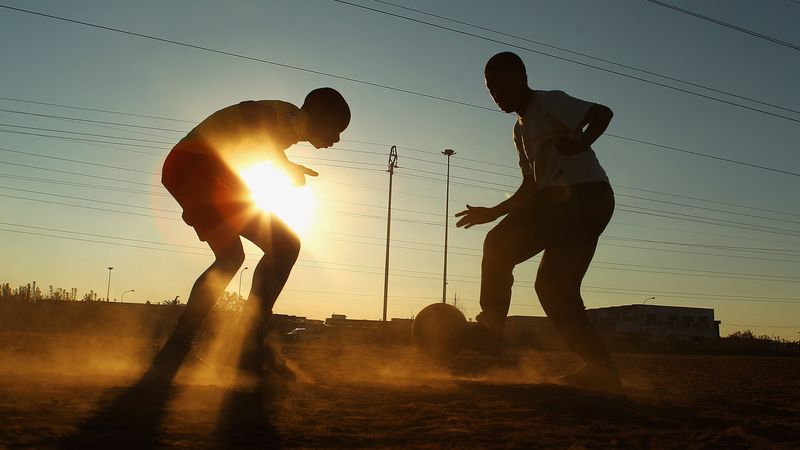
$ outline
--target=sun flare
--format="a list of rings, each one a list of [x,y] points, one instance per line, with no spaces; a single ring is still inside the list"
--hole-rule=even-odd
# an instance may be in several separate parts
[[[299,186],[294,185],[288,175],[268,161],[265,161],[251,166],[240,171],[240,175],[248,187],[256,207],[264,211],[274,213],[290,226],[296,233],[301,234],[309,228],[312,222],[315,204],[315,199],[313,191],[309,185]]]

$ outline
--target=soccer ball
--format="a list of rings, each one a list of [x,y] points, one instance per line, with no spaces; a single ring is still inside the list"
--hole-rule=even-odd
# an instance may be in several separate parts
[[[451,358],[460,352],[464,346],[465,334],[467,322],[463,314],[454,306],[444,303],[435,303],[424,308],[417,314],[413,323],[412,334],[416,346],[433,359],[444,360]]]

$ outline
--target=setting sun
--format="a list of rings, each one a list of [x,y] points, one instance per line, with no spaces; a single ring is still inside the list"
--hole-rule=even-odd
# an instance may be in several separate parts
[[[307,230],[312,221],[315,203],[314,195],[310,186],[296,186],[285,172],[276,167],[269,160],[249,167],[241,171],[240,175],[249,188],[256,205],[261,210],[274,213],[284,221],[296,232],[300,234]]]

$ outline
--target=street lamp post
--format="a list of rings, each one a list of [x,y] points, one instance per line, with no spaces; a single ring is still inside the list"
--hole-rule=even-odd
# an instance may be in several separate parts
[[[244,271],[248,269],[248,267],[244,267],[241,271],[240,273],[240,277],[238,290],[237,295],[237,302],[241,297],[241,292],[242,276],[244,272]]]
[[[135,292],[135,290],[133,289],[125,291],[121,294],[121,298],[120,302],[124,302],[124,295],[129,292]]]
[[[113,269],[113,267],[108,267],[109,273],[108,278],[107,291],[106,302],[108,302],[109,301],[110,289],[111,273]]]
[[[445,225],[444,254],[443,283],[443,292],[442,303],[446,303],[447,269],[448,243],[449,196],[450,165],[450,157],[456,153],[453,149],[446,149],[441,153],[447,156],[447,169],[446,192],[446,202]]]
[[[657,297],[648,297],[643,300],[642,304],[645,304],[648,300],[652,300],[656,298]]]

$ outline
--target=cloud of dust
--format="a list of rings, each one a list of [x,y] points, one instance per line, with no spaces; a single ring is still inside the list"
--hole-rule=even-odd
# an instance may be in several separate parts
[[[538,383],[546,380],[538,369],[536,353],[523,353],[508,357],[487,357],[469,352],[464,352],[450,361],[440,362],[431,359],[412,346],[389,346],[348,344],[343,346],[331,345],[339,351],[334,355],[328,355],[324,358],[315,358],[314,365],[316,370],[310,370],[308,376],[312,383],[317,379],[331,382],[377,384],[388,384],[398,386],[426,386],[446,388],[456,388],[459,383],[480,381],[501,384]]]
[[[80,377],[85,376],[87,380],[97,380],[103,377],[134,377],[144,372],[147,364],[164,340],[165,330],[171,326],[180,311],[176,308],[152,305],[134,305],[118,303],[92,302],[62,302],[55,301],[22,305],[11,311],[0,329],[0,371],[20,375],[48,374]]]
[[[151,340],[133,337],[123,337],[96,335],[68,334],[16,333],[0,333],[0,370],[17,375],[33,375],[40,374],[85,377],[89,381],[105,377],[134,377],[143,372],[147,362],[154,352]]]

